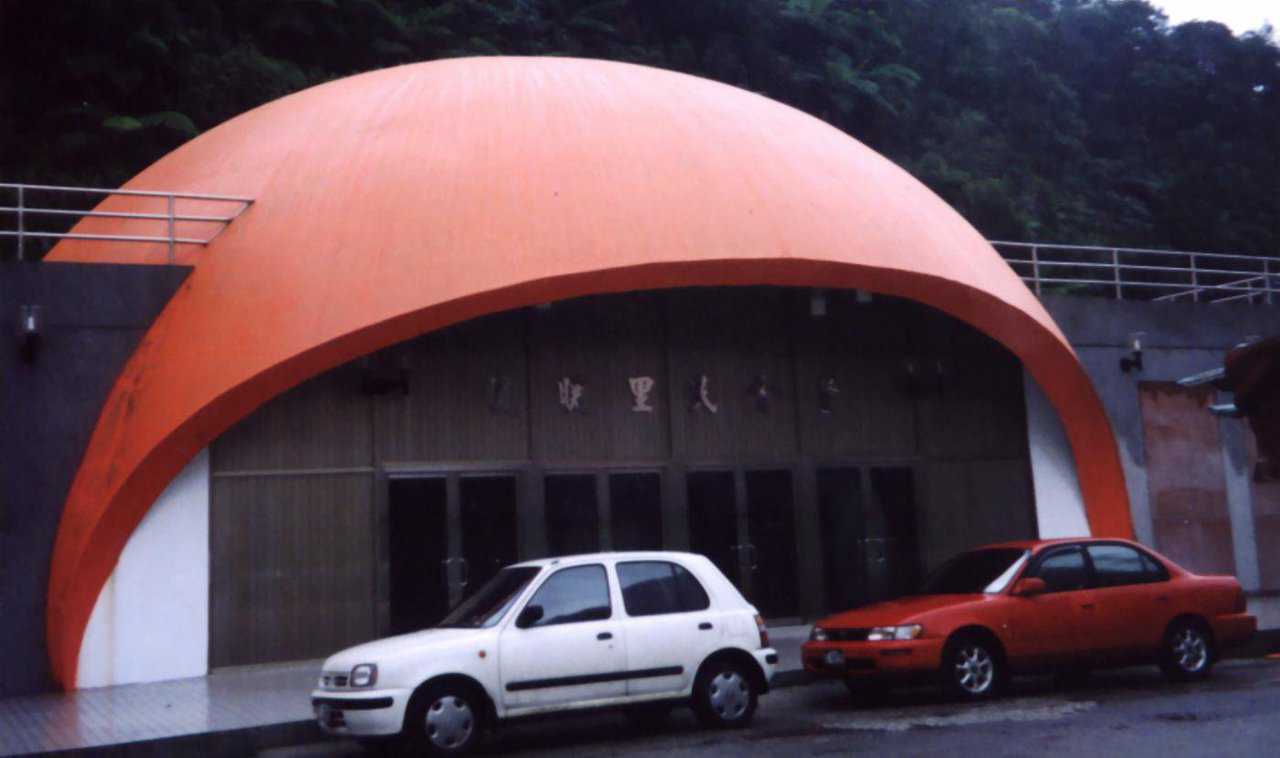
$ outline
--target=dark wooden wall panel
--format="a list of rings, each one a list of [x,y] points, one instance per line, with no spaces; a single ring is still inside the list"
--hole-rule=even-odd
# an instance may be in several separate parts
[[[687,460],[787,461],[798,454],[794,401],[793,348],[791,341],[788,302],[796,296],[792,291],[760,288],[720,290],[682,290],[668,293],[667,327],[670,361],[669,375],[673,394],[672,439],[675,457]],[[712,402],[719,408],[716,414],[701,408],[690,411],[693,390],[704,373],[709,378]],[[759,410],[751,389],[761,375],[769,387],[770,401],[766,410]]]
[[[791,304],[792,329],[797,351],[797,403],[803,453],[818,458],[905,458],[917,453],[915,397],[905,384],[905,368],[911,357],[908,328],[911,319],[919,317],[900,304],[882,299],[860,304],[853,292],[825,292],[826,315],[814,315],[803,292]],[[828,396],[829,414],[822,411],[822,386],[833,378],[837,392]]]
[[[1027,443],[1021,367],[1016,358],[999,344],[960,323],[939,318],[931,321],[927,330],[920,330],[922,348],[919,353],[919,424],[922,454],[932,458],[986,459],[1025,456]]]
[[[980,536],[970,534],[971,520],[969,490],[966,472],[967,463],[947,461],[926,463],[920,467],[918,477],[920,539],[919,543],[923,565],[926,572],[931,571],[960,550],[976,546],[985,540]]]
[[[1035,538],[1037,532],[1031,495],[1030,473],[1026,459],[976,461],[931,461],[920,466],[919,509],[918,525],[922,557],[928,571],[962,550],[1003,541]]]
[[[217,439],[211,447],[211,467],[214,472],[261,470],[340,468],[371,465],[373,453],[369,419],[369,397],[362,391],[362,376],[359,364],[348,364],[304,383],[269,402]]]
[[[1156,547],[1180,565],[1198,573],[1235,573],[1232,533],[1228,510],[1224,467],[1216,417],[1207,410],[1214,394],[1211,387],[1183,388],[1167,382],[1141,382],[1138,386],[1147,467],[1148,489],[1155,532]]]
[[[528,457],[527,390],[524,311],[482,318],[422,337],[384,351],[377,357],[391,377],[404,368],[408,382],[408,395],[396,389],[374,398],[379,462],[482,460],[518,460]]]
[[[534,458],[552,461],[608,460],[662,460],[669,457],[669,387],[666,379],[661,300],[659,295],[634,294],[618,296],[589,298],[557,303],[546,309],[535,309],[529,314],[531,365],[530,399]],[[637,412],[628,379],[647,375],[656,382],[648,400],[653,412]],[[583,387],[579,410],[570,412],[560,403],[559,382],[566,377]]]
[[[211,508],[211,572],[210,665],[215,667],[323,657],[345,647],[374,637],[375,578],[371,475],[313,475],[291,476],[214,477]]]

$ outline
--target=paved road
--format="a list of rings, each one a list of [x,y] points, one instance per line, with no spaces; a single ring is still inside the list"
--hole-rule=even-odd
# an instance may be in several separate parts
[[[1221,664],[1207,683],[1169,686],[1154,669],[1134,669],[1096,674],[1083,684],[1061,690],[1049,679],[1019,680],[1005,698],[981,705],[951,704],[927,687],[892,693],[882,705],[855,707],[840,684],[827,682],[777,690],[763,699],[752,729],[732,732],[703,732],[686,711],[675,712],[665,727],[643,734],[618,714],[601,714],[520,724],[506,729],[486,746],[481,755],[546,756],[573,753],[577,755],[676,757],[710,755],[772,756],[831,755],[876,751],[892,755],[969,754],[983,756],[1162,756],[1204,755],[1257,756],[1280,755],[1280,661],[1254,660]],[[334,758],[365,755],[353,743],[337,742],[263,753],[263,758]]]

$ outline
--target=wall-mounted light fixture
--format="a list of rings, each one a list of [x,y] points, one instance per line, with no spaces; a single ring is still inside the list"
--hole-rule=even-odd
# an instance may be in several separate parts
[[[1127,374],[1130,370],[1143,371],[1143,350],[1142,339],[1146,334],[1143,332],[1132,332],[1129,339],[1130,355],[1121,358],[1120,363],[1120,369]]]
[[[811,317],[818,318],[825,317],[827,313],[827,299],[824,290],[812,290],[810,297],[810,313]]]
[[[22,305],[19,309],[19,317],[17,335],[18,349],[23,362],[33,363],[39,351],[42,339],[43,323],[43,307],[38,305]]]

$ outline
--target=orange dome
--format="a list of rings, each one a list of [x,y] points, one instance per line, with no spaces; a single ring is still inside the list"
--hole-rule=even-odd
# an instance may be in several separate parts
[[[257,202],[206,248],[183,248],[179,260],[195,269],[145,336],[109,396],[68,497],[56,542],[48,600],[48,637],[55,676],[72,688],[81,639],[91,611],[129,536],[163,488],[200,449],[270,398],[318,373],[401,340],[483,314],[585,294],[699,285],[775,285],[860,288],[913,299],[944,310],[1007,345],[1038,381],[1062,417],[1075,457],[1093,533],[1129,537],[1132,531],[1121,465],[1109,423],[1089,380],[1051,317],[996,252],[957,213],[908,174],[832,126],[763,97],[711,81],[639,66],[588,60],[477,58],[402,66],[328,83],[265,105],[209,131],[148,168],[126,187],[254,197]],[[163,262],[162,247],[66,241],[51,252],[50,261]],[[126,221],[88,218],[77,231],[126,232]],[[139,198],[117,197],[103,208],[155,210]]]

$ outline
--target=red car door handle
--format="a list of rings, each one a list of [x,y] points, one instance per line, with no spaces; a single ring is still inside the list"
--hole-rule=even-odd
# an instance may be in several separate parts
[[[1086,609],[1090,609],[1090,610],[1095,608],[1095,604],[1093,603],[1083,603],[1080,608]]]

